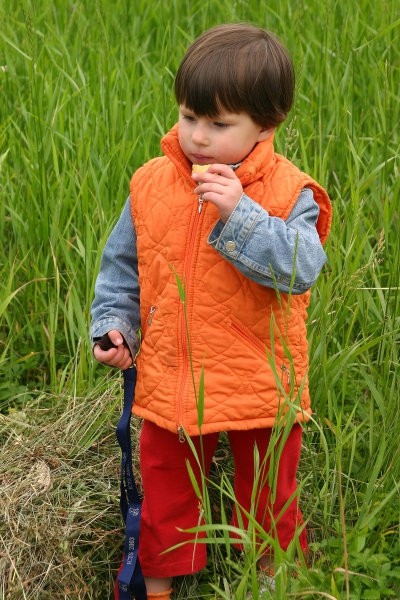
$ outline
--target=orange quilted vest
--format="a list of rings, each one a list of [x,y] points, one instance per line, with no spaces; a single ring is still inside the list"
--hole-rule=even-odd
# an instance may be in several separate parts
[[[307,421],[311,412],[308,385],[308,351],[306,333],[307,308],[310,294],[290,295],[264,287],[248,279],[208,244],[208,236],[218,220],[218,212],[212,203],[205,203],[200,214],[191,176],[191,165],[180,149],[176,125],[162,140],[163,156],[149,161],[133,175],[130,186],[131,208],[137,236],[142,342],[137,361],[138,373],[134,413],[171,431],[193,435],[203,434],[217,431],[273,427],[278,415],[290,410],[297,421]],[[323,188],[283,157],[274,152],[272,138],[258,144],[236,171],[246,194],[267,209],[270,215],[284,219],[288,217],[302,189],[307,186],[312,189],[321,210],[317,226],[322,243],[328,237],[331,219],[331,204]],[[184,288],[184,296],[177,283],[177,275]],[[204,390],[199,389],[203,372]]]

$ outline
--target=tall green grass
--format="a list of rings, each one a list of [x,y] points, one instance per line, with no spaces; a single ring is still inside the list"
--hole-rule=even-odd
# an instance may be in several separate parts
[[[296,102],[288,120],[277,132],[277,148],[327,187],[335,207],[332,233],[327,245],[329,262],[314,289],[309,313],[310,381],[315,414],[306,431],[301,472],[302,506],[309,523],[312,553],[310,569],[282,583],[276,598],[400,598],[399,326],[400,322],[399,164],[400,10],[396,1],[310,2],[235,0],[105,1],[0,1],[0,313],[0,391],[3,479],[16,476],[6,456],[17,458],[16,440],[38,452],[43,442],[38,432],[51,430],[53,406],[55,423],[65,426],[65,446],[73,466],[95,442],[112,451],[109,423],[116,418],[116,404],[105,394],[110,378],[92,362],[87,333],[94,284],[103,245],[125,201],[132,172],[147,159],[159,153],[159,138],[177,119],[172,92],[173,75],[188,43],[206,27],[225,21],[249,21],[276,31],[293,55],[297,74]],[[178,597],[208,597],[242,579],[243,565],[233,564],[227,547],[195,585],[182,580]],[[45,598],[46,576],[36,585],[9,549],[1,560],[2,588],[12,598]],[[105,569],[96,569],[94,578],[110,589],[109,560],[117,551],[106,535],[95,556]],[[232,495],[226,476],[216,487],[219,520],[223,522],[224,501]],[[87,586],[81,598],[102,598],[99,587]],[[81,408],[89,404],[97,409],[83,426]],[[58,417],[63,404],[67,407],[71,427]],[[87,503],[94,509],[99,498],[85,489]],[[65,581],[77,571],[64,561]],[[7,547],[8,527],[0,525],[2,543]],[[85,556],[76,539],[71,556]],[[284,574],[291,557],[281,557]],[[28,415],[28,425],[21,426],[21,415]],[[248,581],[252,582],[252,565],[248,563]],[[93,404],[93,393],[105,400]],[[56,597],[68,597],[64,586]],[[61,503],[61,494],[48,500]],[[72,510],[66,497],[64,511]]]

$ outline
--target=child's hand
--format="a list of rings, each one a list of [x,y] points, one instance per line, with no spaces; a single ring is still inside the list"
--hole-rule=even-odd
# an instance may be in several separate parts
[[[200,184],[194,190],[196,194],[201,194],[204,201],[212,202],[217,208],[220,214],[221,220],[225,223],[238,203],[243,193],[243,189],[240,180],[229,165],[219,164],[211,164],[207,172],[201,173],[193,173],[192,178]]]
[[[108,349],[103,350],[98,342],[95,344],[93,350],[93,354],[96,360],[101,363],[109,366],[118,368],[124,371],[132,365],[132,357],[129,348],[128,348],[122,335],[118,330],[110,330],[107,335],[112,346]]]

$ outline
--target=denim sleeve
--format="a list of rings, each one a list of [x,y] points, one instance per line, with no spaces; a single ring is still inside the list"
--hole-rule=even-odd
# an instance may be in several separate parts
[[[103,251],[99,272],[95,285],[95,296],[91,308],[91,320],[90,334],[91,340],[104,334],[113,329],[119,330],[124,337],[130,349],[132,356],[136,355],[139,345],[139,336],[138,331],[140,327],[139,291],[136,242],[136,234],[130,210],[130,203],[128,198],[120,217],[109,237]]]
[[[287,220],[270,216],[267,210],[244,194],[226,223],[218,221],[210,234],[208,241],[225,259],[229,261],[246,276],[259,284],[288,293],[301,294],[310,288],[316,280],[326,260],[326,255],[322,247],[316,227],[319,212],[319,208],[310,189],[304,187]]]

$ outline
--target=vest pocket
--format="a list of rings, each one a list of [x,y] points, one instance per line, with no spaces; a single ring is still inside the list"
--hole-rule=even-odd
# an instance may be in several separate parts
[[[254,349],[260,354],[267,360],[266,345],[245,326],[238,320],[232,317],[229,318],[231,330],[251,347]]]
[[[143,362],[150,361],[154,367],[158,366],[161,371],[172,367],[176,367],[178,363],[176,342],[174,345],[174,340],[176,340],[176,326],[171,325],[171,319],[164,314],[162,306],[153,304],[144,313],[142,325],[141,348],[140,356]]]
[[[233,333],[253,349],[257,351],[258,355],[262,355],[266,364],[266,368],[271,370],[276,382],[277,389],[282,391],[286,394],[290,393],[292,389],[292,374],[289,361],[277,355],[273,356],[269,347],[246,327],[242,322],[231,316],[230,319],[230,327]]]

